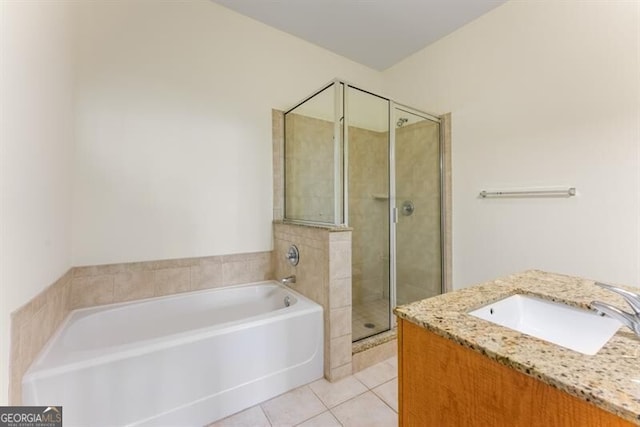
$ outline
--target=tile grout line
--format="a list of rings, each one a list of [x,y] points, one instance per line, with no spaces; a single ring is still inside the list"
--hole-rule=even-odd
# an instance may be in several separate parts
[[[297,426],[315,417],[320,415],[325,412],[329,412],[337,419],[330,411],[330,409],[320,397],[310,386],[311,383],[310,383],[306,385],[310,390],[316,397],[325,408],[325,411],[323,411],[319,414],[317,414],[307,419],[302,421],[295,426]],[[342,423],[340,423],[341,425],[342,427]]]
[[[358,379],[356,378],[354,374],[351,374],[351,377],[364,386],[366,390],[363,392],[359,393],[344,401],[336,404],[331,408],[326,405],[322,400],[318,394],[310,387],[311,391],[316,395],[321,402],[327,409],[327,410],[342,427],[344,427],[344,425],[333,411],[333,409],[359,397],[367,393],[368,392],[372,391],[368,386]],[[375,393],[373,394],[377,397]],[[303,421],[304,422],[307,420]]]
[[[309,383],[302,386],[299,388],[307,387],[318,400],[322,405],[325,409],[325,410],[306,419],[305,419],[294,425],[294,427],[297,426],[323,413],[328,411],[329,409],[327,406],[313,390],[309,385],[312,383]],[[271,424],[271,420],[269,419],[269,420]],[[272,423],[271,425],[273,427],[274,427]],[[282,393],[285,394],[287,393]]]
[[[334,412],[333,414],[333,409],[334,409],[353,400],[358,398],[363,395],[369,392],[371,392],[374,396],[382,401],[386,406],[386,402],[382,399],[371,389],[365,384],[363,382],[363,384],[367,390],[352,397],[340,403],[333,406],[333,408],[328,408],[329,411],[340,424],[340,425],[344,427],[344,426],[338,417]],[[392,411],[394,410],[391,407]]]
[[[386,400],[376,393],[374,389],[371,389],[371,392],[376,396],[387,406],[395,413],[398,414],[398,412],[386,402]],[[394,381],[398,377],[394,377],[394,378],[381,384],[377,386],[376,387],[376,388],[389,383],[390,382]]]
[[[368,391],[372,391],[368,387],[368,386],[358,379],[357,379],[353,373],[349,376],[351,377],[366,388],[367,390],[356,395],[342,402],[336,404],[332,407],[334,408],[338,406],[364,394]],[[321,402],[327,409],[327,410],[331,411],[332,408],[325,404],[317,393],[315,393],[311,387],[309,387],[311,390],[318,398]],[[344,380],[348,378],[350,377],[346,377],[338,381],[340,381]],[[332,384],[331,382],[328,383]]]
[[[260,409],[265,416],[270,426],[273,427],[273,423],[267,412],[268,411],[265,411],[262,405],[267,402],[271,400],[271,399],[268,400],[257,405],[255,405],[260,407]]]
[[[259,404],[255,406],[258,406],[260,410],[267,420],[269,424],[270,427],[273,427],[273,424],[267,414],[265,410],[263,409],[262,404],[262,403]]]

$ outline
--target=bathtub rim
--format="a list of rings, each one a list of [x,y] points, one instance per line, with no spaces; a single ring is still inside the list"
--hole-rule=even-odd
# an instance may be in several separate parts
[[[232,332],[262,324],[266,324],[289,318],[319,311],[324,315],[322,306],[314,301],[285,285],[274,280],[261,281],[190,291],[123,302],[105,304],[72,310],[65,318],[31,364],[23,376],[21,381],[23,385],[28,382],[76,370],[83,369],[132,357],[140,356],[155,351],[186,344],[202,339],[208,338],[224,332]],[[65,363],[57,366],[34,369],[49,353],[76,313],[91,311],[99,311],[163,300],[181,298],[223,290],[259,286],[262,285],[272,285],[291,293],[297,298],[297,303],[291,306],[298,308],[285,313],[281,312],[277,315],[272,311],[230,322],[181,332],[141,341],[137,341],[135,346],[131,344],[108,348],[128,347],[110,354],[94,357],[84,360]]]

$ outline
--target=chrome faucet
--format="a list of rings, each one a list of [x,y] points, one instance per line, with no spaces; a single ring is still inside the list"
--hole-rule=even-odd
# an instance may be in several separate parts
[[[633,313],[629,313],[609,304],[597,301],[594,301],[589,305],[600,313],[605,314],[620,321],[624,325],[633,331],[636,335],[640,337],[640,295],[621,288],[597,282],[596,285],[608,290],[616,293],[623,297],[631,308]]]
[[[294,275],[293,275],[280,279],[280,282],[285,285],[295,284],[296,282],[296,276]]]

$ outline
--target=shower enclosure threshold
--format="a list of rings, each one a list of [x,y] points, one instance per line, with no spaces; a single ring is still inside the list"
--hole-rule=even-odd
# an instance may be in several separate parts
[[[374,335],[357,341],[352,344],[352,355],[371,349],[385,343],[396,339],[397,333],[396,327],[392,329]]]
[[[397,349],[396,328],[386,331],[353,343],[352,348],[352,372],[356,373],[397,355]]]

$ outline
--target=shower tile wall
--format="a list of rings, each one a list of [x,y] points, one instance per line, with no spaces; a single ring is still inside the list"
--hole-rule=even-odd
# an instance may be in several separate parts
[[[396,238],[397,242],[397,304],[403,304],[439,294],[441,285],[440,242],[440,212],[439,129],[437,124],[429,121],[423,121],[396,129],[396,194],[398,207],[406,200],[411,200],[416,208],[411,216],[399,215]]]
[[[352,246],[353,256],[353,291],[354,305],[381,299],[388,299],[389,255],[389,235],[388,220],[389,216],[388,155],[388,133],[371,131],[350,126],[348,147],[349,157],[349,226],[354,228]]]
[[[333,144],[334,130],[334,123],[323,120],[296,114],[288,114],[286,125],[286,169],[288,174],[286,178],[286,209],[288,218],[320,222],[334,222],[334,148]]]

